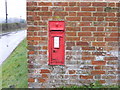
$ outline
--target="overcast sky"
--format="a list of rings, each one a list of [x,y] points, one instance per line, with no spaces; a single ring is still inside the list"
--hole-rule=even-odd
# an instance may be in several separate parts
[[[7,0],[8,8],[8,18],[9,18],[13,17],[11,18],[15,17],[20,18],[21,15],[21,19],[22,18],[26,19],[26,0]],[[0,18],[5,18],[5,0],[0,0]]]

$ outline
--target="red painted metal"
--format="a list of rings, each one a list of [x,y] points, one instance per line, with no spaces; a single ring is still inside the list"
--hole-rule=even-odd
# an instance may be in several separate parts
[[[65,25],[63,21],[49,21],[49,30],[53,30],[51,31],[56,30],[65,30]]]
[[[49,21],[49,65],[64,65],[64,61],[65,51],[65,22],[63,21]],[[53,40],[55,39],[53,38],[57,37],[60,39],[57,41],[59,44],[57,48],[53,45],[56,45],[53,43],[57,42]]]

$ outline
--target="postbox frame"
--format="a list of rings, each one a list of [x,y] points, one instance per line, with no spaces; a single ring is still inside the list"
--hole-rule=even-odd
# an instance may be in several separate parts
[[[48,45],[48,65],[65,65],[65,21],[49,21],[48,24],[49,26],[48,30],[49,34]],[[64,38],[62,39],[64,40],[59,42],[63,42],[62,46],[59,47],[61,47],[60,50],[62,47],[62,51],[63,51],[61,55],[63,55],[60,57],[63,57],[61,61],[61,63],[53,63],[52,60],[52,46],[53,42],[52,41],[51,36],[60,37]],[[58,23],[58,26],[59,26],[60,23],[62,25],[60,27],[55,27],[54,24]],[[51,23],[52,23],[52,24],[51,25]],[[52,28],[52,26],[53,26],[53,27]]]

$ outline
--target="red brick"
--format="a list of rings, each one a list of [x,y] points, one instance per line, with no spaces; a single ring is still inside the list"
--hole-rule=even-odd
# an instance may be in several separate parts
[[[92,57],[88,56],[89,57],[82,57],[82,60],[94,60],[95,58],[96,57]]]
[[[40,83],[42,83],[46,82],[46,80],[42,78],[40,78],[38,79]]]
[[[75,46],[75,42],[67,42],[66,45],[69,46]]]
[[[78,2],[77,5],[80,6],[91,6],[91,2]]]
[[[48,49],[47,46],[43,46],[42,48],[43,50],[47,50]]]
[[[68,6],[70,4],[67,2],[54,2],[54,6]]]
[[[104,31],[104,27],[97,27],[97,31]]]
[[[38,2],[38,5],[41,6],[52,6],[52,3],[50,2]]]
[[[72,48],[70,47],[66,47],[66,50],[72,50]]]
[[[48,20],[52,18],[53,17],[47,16],[43,16],[41,17],[43,21],[46,20]]]
[[[29,9],[28,7],[29,11],[40,11],[41,9],[41,7],[29,7]]]
[[[38,36],[46,36],[47,34],[47,32],[38,32]]]
[[[39,25],[43,26],[47,25],[47,22],[39,22]]]
[[[84,56],[88,55],[86,56],[89,56],[92,54],[89,52],[82,52],[82,55]]]
[[[28,54],[35,54],[35,51],[29,51]]]
[[[104,41],[104,36],[103,38],[101,37],[96,37],[96,41]]]
[[[33,4],[32,3],[34,2],[27,2],[27,6],[32,6]]]
[[[50,73],[50,70],[46,69],[42,69],[40,73]]]
[[[83,7],[82,6],[81,11],[95,11],[95,7]]]
[[[91,26],[92,22],[80,22],[80,26]]]
[[[107,13],[93,13],[93,16],[107,16]]]
[[[35,31],[38,30],[36,31],[40,30],[39,27],[28,27],[28,30],[31,31]]]
[[[118,57],[105,57],[105,60],[109,61],[110,60],[118,60]]]
[[[52,12],[38,12],[38,15],[43,16],[52,16]]]
[[[92,42],[92,45],[95,46],[105,46],[106,44],[106,42]]]
[[[76,74],[76,71],[74,70],[69,70],[69,74]]]
[[[98,81],[102,84],[106,82],[105,80],[100,80]]]
[[[48,78],[48,75],[46,74],[42,74],[42,78]]]
[[[76,32],[66,32],[66,35],[69,36],[76,36]]]
[[[114,6],[119,7],[119,3],[115,3],[117,4]]]
[[[101,66],[96,66],[93,68],[97,69],[101,69]]]
[[[28,41],[28,45],[38,45],[39,43],[38,44],[37,39],[35,43],[35,41],[33,42]]]
[[[107,3],[103,2],[94,2],[93,1],[92,6],[107,6]]]
[[[80,31],[80,27],[66,27],[66,31]]]
[[[118,31],[118,27],[105,27],[105,31]]]
[[[104,17],[99,17],[98,16],[97,21],[104,21]]]
[[[55,12],[54,15],[57,16],[67,16],[68,14],[68,12]]]
[[[91,74],[95,75],[104,74],[105,74],[105,71],[92,71]]]
[[[82,17],[82,21],[96,21],[96,17]]]
[[[42,7],[42,11],[48,11],[48,7]]]
[[[118,37],[119,35],[119,33],[111,33],[110,36],[113,37]]]
[[[34,32],[34,36],[37,36],[37,32]]]
[[[107,26],[109,24],[106,22],[94,22],[94,26]]]
[[[105,65],[106,63],[106,61],[92,61],[92,65]]]
[[[119,38],[105,38],[105,41],[119,41]]]
[[[93,35],[95,36],[102,37],[100,36],[105,36],[105,33],[103,32],[94,32]]]
[[[80,37],[66,37],[66,40],[69,41],[79,41],[80,39]]]
[[[81,40],[84,41],[95,41],[95,38],[93,37],[82,37]]]
[[[76,12],[69,12],[69,16],[76,16]]]
[[[29,77],[28,82],[35,82],[34,78],[30,78]]]
[[[80,78],[83,79],[93,79],[93,76],[88,75],[90,76],[88,76],[80,75]]]
[[[51,6],[50,11],[64,11],[64,7],[52,7]]]
[[[69,21],[65,23],[67,24],[66,25],[70,27],[71,26],[75,26],[76,28],[77,24],[78,23]],[[80,28],[79,26],[78,28]]]
[[[27,37],[27,40],[40,40],[40,37]]]
[[[69,21],[80,21],[80,17],[66,17],[66,20]]]
[[[27,17],[27,21],[34,21],[34,18],[32,17]]]
[[[106,17],[106,21],[118,21],[118,18],[116,17]]]
[[[91,12],[79,12],[78,11],[77,16],[91,16]]]
[[[27,16],[30,16],[34,15],[34,12],[30,11],[28,13],[27,11]],[[29,17],[27,17],[27,18],[28,18]]]
[[[90,44],[87,42],[76,42],[76,45],[79,46],[88,46]]]
[[[47,53],[47,51],[39,51],[39,54],[46,55]]]
[[[111,23],[110,21],[109,26],[116,26],[116,23]]]
[[[32,32],[27,32],[27,36],[33,36],[35,34]]]
[[[91,36],[92,35],[91,32],[80,32],[79,31],[78,36]]]
[[[103,7],[99,7],[98,9],[97,7],[97,11],[104,11],[104,8]]]
[[[37,6],[37,2],[27,2],[27,6]]]
[[[82,31],[96,31],[96,27],[82,27]]]
[[[107,15],[108,16],[115,16],[115,13],[108,12]]]
[[[82,50],[95,50],[95,47],[82,47]]]
[[[40,40],[44,40],[43,41],[48,39],[46,38],[48,37],[40,37]]]
[[[38,16],[34,16],[34,21],[39,21],[40,19],[40,17]]]
[[[75,2],[69,2],[69,6],[76,6],[77,3]]]
[[[108,7],[115,7],[115,3],[108,3]]]
[[[27,11],[34,11],[35,9],[35,7],[27,7]]]
[[[80,7],[66,7],[65,10],[68,11],[80,11]]]

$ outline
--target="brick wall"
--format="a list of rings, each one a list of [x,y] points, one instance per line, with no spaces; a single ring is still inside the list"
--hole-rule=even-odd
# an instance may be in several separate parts
[[[115,2],[42,2],[38,0],[32,2],[28,0],[27,5],[27,16],[28,28],[27,32],[28,48],[28,65],[29,71],[28,77],[29,87],[42,88],[56,87],[72,85],[84,85],[81,83],[88,84],[89,84],[98,80],[101,84],[106,85],[117,85],[118,83],[118,14],[118,7],[119,3]],[[52,66],[48,65],[48,21],[65,21],[66,25],[65,40],[65,66]]]

